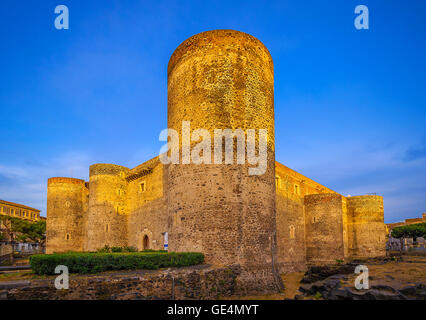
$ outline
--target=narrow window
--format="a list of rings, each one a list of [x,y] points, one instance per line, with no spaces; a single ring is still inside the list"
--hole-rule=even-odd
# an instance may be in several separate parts
[[[290,239],[294,239],[295,237],[295,228],[294,226],[290,226]]]
[[[279,176],[276,176],[275,179],[276,188],[279,189],[277,188],[281,188],[281,180]]]
[[[300,189],[299,185],[295,184],[294,187],[294,193],[298,195],[300,195]]]
[[[140,192],[145,192],[146,190],[146,185],[145,181],[143,182],[139,185]]]
[[[70,233],[69,235],[67,232],[66,237],[66,239],[67,241],[71,239]]]

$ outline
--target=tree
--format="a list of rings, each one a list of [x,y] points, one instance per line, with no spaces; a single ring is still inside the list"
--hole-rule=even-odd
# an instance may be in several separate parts
[[[425,238],[426,236],[426,223],[418,223],[420,224],[415,224],[397,227],[395,227],[392,231],[391,236],[395,238],[413,238],[415,242],[417,237],[421,237]]]
[[[29,239],[33,241],[40,241],[44,240],[45,236],[46,228],[46,222],[42,221],[32,222],[12,217],[4,216],[0,219],[5,219],[11,221],[11,232],[17,234],[17,239],[20,241],[25,241]]]

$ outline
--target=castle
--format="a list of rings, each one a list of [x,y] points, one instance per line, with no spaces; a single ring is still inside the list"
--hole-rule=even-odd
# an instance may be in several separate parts
[[[164,164],[156,157],[132,169],[112,164],[95,164],[90,167],[90,178],[88,182],[79,179],[59,177],[48,179],[47,214],[47,253],[69,251],[93,251],[104,246],[134,246],[140,249],[163,249],[165,232],[168,236],[169,251],[203,251],[207,263],[222,265],[238,264],[242,267],[241,281],[253,286],[274,287],[279,273],[305,270],[308,265],[322,265],[359,257],[385,256],[385,232],[383,198],[375,195],[345,197],[275,161],[274,122],[274,84],[273,61],[266,47],[257,39],[247,34],[231,30],[215,30],[198,34],[184,41],[171,56],[168,66],[168,126],[181,134],[182,121],[191,121],[191,128],[205,128],[212,134],[215,129],[243,130],[264,128],[268,129],[266,173],[262,175],[248,175],[249,164]]]

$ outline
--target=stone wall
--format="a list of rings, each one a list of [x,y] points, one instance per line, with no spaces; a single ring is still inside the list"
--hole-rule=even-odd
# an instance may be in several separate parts
[[[251,164],[236,164],[236,144],[234,139],[234,164],[163,164],[156,157],[132,169],[112,164],[95,164],[90,167],[90,182],[68,178],[49,178],[48,195],[47,252],[62,251],[93,251],[105,246],[134,246],[140,249],[163,249],[165,231],[169,233],[169,248],[173,251],[198,251],[204,253],[208,263],[219,265],[239,264],[243,267],[240,279],[246,279],[248,287],[276,288],[280,286],[279,272],[305,271],[306,264],[326,264],[355,255],[364,256],[383,255],[385,245],[382,239],[383,217],[383,203],[380,197],[352,197],[347,200],[335,192],[275,161],[274,124],[274,78],[273,61],[266,47],[257,39],[245,33],[229,30],[216,30],[198,34],[184,41],[171,56],[168,67],[168,127],[177,130],[181,149],[194,146],[197,141],[183,141],[182,121],[190,121],[189,136],[196,129],[206,129],[212,141],[215,129],[242,129],[246,136],[249,129],[268,129],[266,174],[258,176],[248,174]],[[260,138],[256,134],[256,153]]]
[[[308,265],[316,265],[335,264],[337,260],[344,260],[343,220],[343,211],[342,196],[337,194],[317,194],[315,195],[306,195],[304,199],[305,209],[306,243],[306,257]]]
[[[273,64],[271,56],[266,48],[259,40],[245,33],[229,30],[215,30],[195,35],[184,42],[173,53],[168,66],[168,127],[178,131],[182,147],[191,145],[182,141],[182,121],[190,121],[190,134],[196,129],[207,129],[212,141],[215,129],[242,129],[245,133],[249,129],[268,129],[267,150],[267,167],[265,175],[248,175],[249,164],[236,164],[234,156],[234,164],[170,164],[168,168],[168,178],[167,193],[169,215],[174,222],[170,234],[170,251],[195,251],[204,252],[207,263],[222,264],[237,263],[250,273],[245,279],[261,286],[274,287],[276,282],[272,271],[276,267],[272,264],[276,259],[275,226],[275,194],[274,181],[275,173]]]
[[[1,242],[0,240],[0,265],[8,265],[12,263],[13,261],[13,245],[7,242]]]
[[[374,195],[368,195],[364,196],[347,197],[347,203],[349,222],[349,248],[351,257],[358,258],[375,257],[384,256],[386,253],[386,233],[384,221],[383,197]]]
[[[89,188],[90,192],[89,199],[89,210],[87,216],[87,242],[86,251],[94,251],[106,245],[111,246],[128,246],[128,204],[127,200],[128,194],[128,183],[126,179],[129,168],[111,164],[95,164],[90,167],[90,177]]]
[[[147,249],[152,249],[157,250],[164,249],[164,232],[170,232],[167,204],[164,194],[164,187],[166,184],[167,175],[165,173],[164,167],[158,160],[150,162],[144,169],[148,168],[151,170],[140,170],[143,168],[138,168],[135,173],[128,178],[130,180],[128,188],[129,194],[129,208],[130,212],[128,225],[129,239],[129,245],[136,247],[140,250]],[[142,192],[142,183],[144,189]]]
[[[71,251],[83,251],[85,243],[85,234],[87,212],[88,196],[88,191],[84,180],[69,178],[58,177],[48,179],[47,208],[47,222],[46,229],[47,247],[46,249],[47,253]]]
[[[280,272],[285,272],[304,271],[306,267],[305,219],[304,195],[327,193],[336,193],[332,190],[302,175],[280,163],[276,162],[276,209],[277,229],[278,261]]]
[[[276,166],[276,210],[277,232],[278,260],[278,264],[280,272],[296,272],[304,271],[306,267],[305,227],[305,217],[302,193],[296,192],[294,186],[300,183],[285,167],[277,163]]]
[[[106,300],[123,300],[132,299],[155,300],[160,299],[164,300],[173,299],[181,300],[188,299],[214,299],[239,294],[237,287],[240,270],[238,266],[215,268],[206,265],[158,271],[146,271],[124,272],[117,274],[93,276],[70,276],[69,290],[57,290],[54,286],[54,277],[44,280],[38,280],[24,281],[12,283],[0,282],[0,300]]]

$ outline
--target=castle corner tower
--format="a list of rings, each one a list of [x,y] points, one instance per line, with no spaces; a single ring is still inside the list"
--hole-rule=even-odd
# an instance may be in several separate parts
[[[218,265],[240,264],[243,271],[238,281],[252,288],[273,289],[280,285],[275,269],[276,256],[275,183],[274,110],[274,86],[273,61],[266,47],[256,38],[245,33],[231,30],[214,30],[198,34],[184,41],[171,56],[168,67],[168,128],[178,131],[181,143],[183,134],[182,121],[189,121],[191,133],[198,129],[206,129],[213,140],[215,129],[242,129],[246,136],[249,129],[259,130],[266,129],[268,134],[267,143],[267,171],[261,175],[249,175],[250,164],[205,164],[168,164],[168,182],[167,191],[169,216],[172,222],[169,243],[170,251],[196,251],[205,253],[206,262]],[[256,146],[260,140],[256,135]]]

